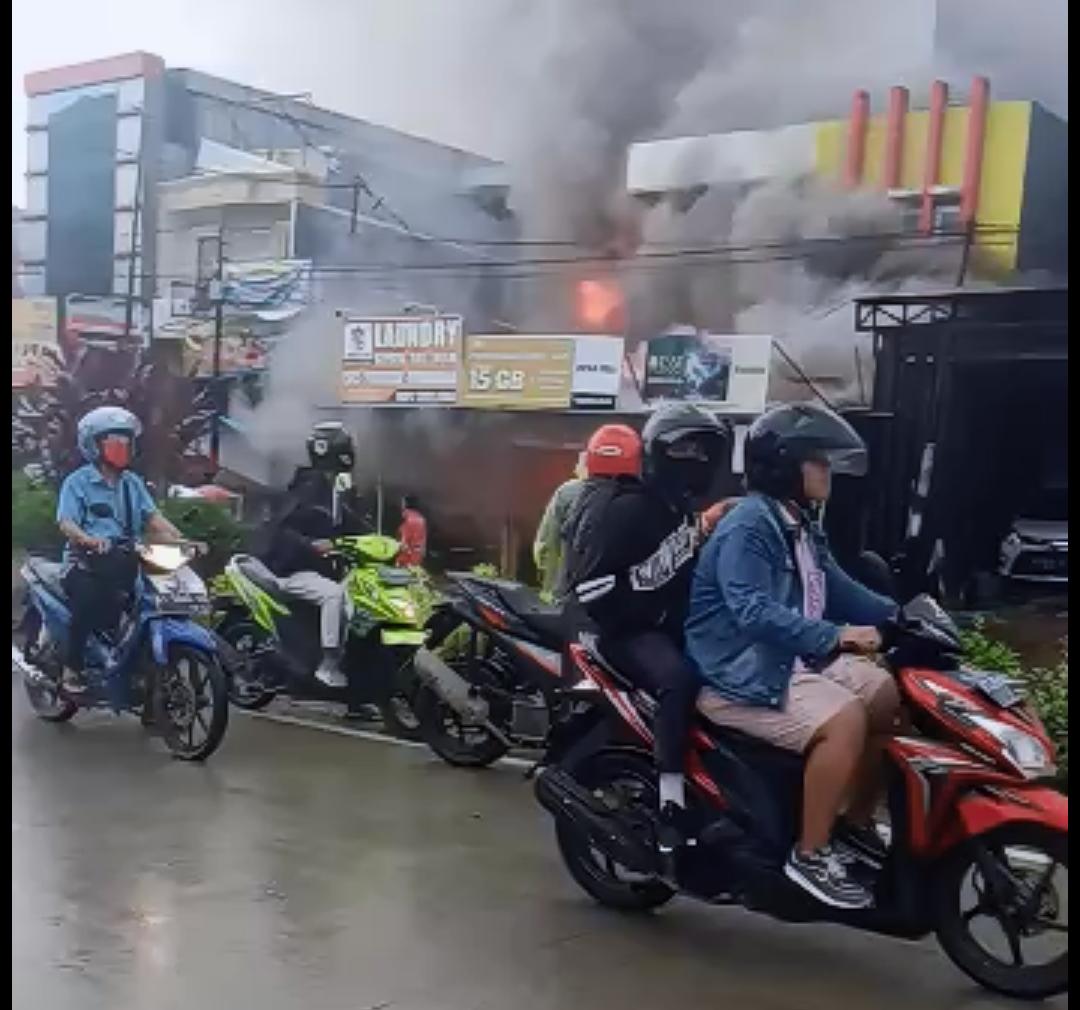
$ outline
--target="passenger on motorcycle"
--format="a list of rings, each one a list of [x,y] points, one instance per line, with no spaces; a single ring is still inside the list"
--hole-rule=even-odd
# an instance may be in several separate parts
[[[543,594],[558,602],[564,599],[567,594],[563,529],[588,475],[586,452],[581,452],[572,476],[557,487],[546,507],[536,532],[533,548],[533,559],[542,580],[541,589]]]
[[[182,540],[181,534],[158,510],[143,480],[129,469],[142,427],[136,415],[119,406],[103,406],[86,413],[77,424],[77,445],[86,463],[66,477],[60,489],[56,521],[66,541],[64,586],[70,606],[71,615],[62,680],[63,688],[71,694],[86,690],[82,675],[86,643],[91,632],[116,627],[138,572],[135,555],[111,550],[121,540],[134,541],[146,536],[165,543]]]
[[[826,903],[840,907],[866,907],[871,894],[846,872],[852,857],[876,863],[884,854],[871,822],[878,797],[880,737],[893,729],[900,701],[893,679],[871,658],[882,646],[878,627],[895,617],[896,605],[852,579],[834,561],[816,513],[830,495],[831,473],[864,474],[866,466],[866,446],[848,423],[831,411],[808,403],[772,409],[752,424],[745,445],[746,481],[750,494],[720,522],[704,548],[694,576],[686,634],[688,653],[707,683],[698,705],[710,720],[806,755],[801,836],[784,867],[787,876]],[[831,846],[837,819],[846,802],[846,819]]]
[[[351,474],[355,459],[353,441],[339,422],[325,422],[315,426],[306,443],[311,467],[298,469],[289,485],[286,500],[266,532],[268,542],[258,553],[265,564],[278,579],[283,592],[298,600],[320,607],[322,658],[315,674],[318,680],[331,687],[345,687],[348,679],[340,668],[342,631],[345,615],[345,592],[329,559],[332,538],[359,525],[359,512],[352,489]]]
[[[621,671],[655,696],[658,706],[655,728],[661,822],[659,849],[667,857],[681,844],[696,844],[685,811],[684,765],[687,741],[700,681],[683,654],[683,635],[693,564],[703,533],[702,518],[694,512],[694,501],[708,491],[727,443],[727,432],[714,418],[694,406],[678,404],[660,407],[647,421],[640,439],[624,425],[604,425],[589,441],[587,451],[588,478],[566,526],[567,579],[576,600],[599,629],[599,650]]]

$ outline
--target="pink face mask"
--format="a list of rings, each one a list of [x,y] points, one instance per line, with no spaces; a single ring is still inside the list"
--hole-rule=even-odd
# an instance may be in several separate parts
[[[101,442],[101,453],[103,461],[117,470],[126,469],[131,463],[131,442],[128,437],[116,435],[110,435],[103,438]]]

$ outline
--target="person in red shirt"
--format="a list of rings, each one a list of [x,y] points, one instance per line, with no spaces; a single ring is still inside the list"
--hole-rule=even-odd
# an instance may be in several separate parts
[[[397,564],[406,567],[422,565],[426,556],[427,542],[427,524],[425,518],[418,509],[415,497],[411,495],[403,495],[401,499],[401,522],[398,532],[398,539],[401,546],[397,558]]]

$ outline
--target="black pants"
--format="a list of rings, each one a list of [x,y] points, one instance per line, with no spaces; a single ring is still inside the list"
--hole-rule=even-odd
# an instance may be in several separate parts
[[[656,697],[658,708],[655,724],[655,752],[658,769],[662,773],[683,773],[687,745],[700,683],[678,645],[672,638],[660,631],[647,631],[634,635],[614,639],[602,638],[600,644],[603,655],[633,682]]]
[[[68,635],[65,665],[74,670],[81,670],[85,663],[85,651],[88,638],[94,631],[109,631],[117,626],[134,580],[128,572],[120,571],[105,573],[92,571],[76,565],[69,570],[64,579],[64,586],[71,615],[71,620]]]

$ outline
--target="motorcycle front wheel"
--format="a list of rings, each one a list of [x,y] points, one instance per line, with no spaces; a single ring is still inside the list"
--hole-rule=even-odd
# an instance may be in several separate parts
[[[1068,991],[1068,835],[1034,823],[1007,825],[979,840],[983,855],[973,846],[964,846],[944,862],[933,891],[938,939],[947,955],[964,972],[985,988],[1019,999],[1040,1000]],[[988,859],[1001,886],[991,887],[984,876]]]
[[[223,738],[228,722],[228,688],[224,672],[215,657],[204,652],[180,645],[170,647],[167,665],[158,670],[154,704],[159,728],[167,747],[174,756],[184,761],[203,761],[215,751]]]

